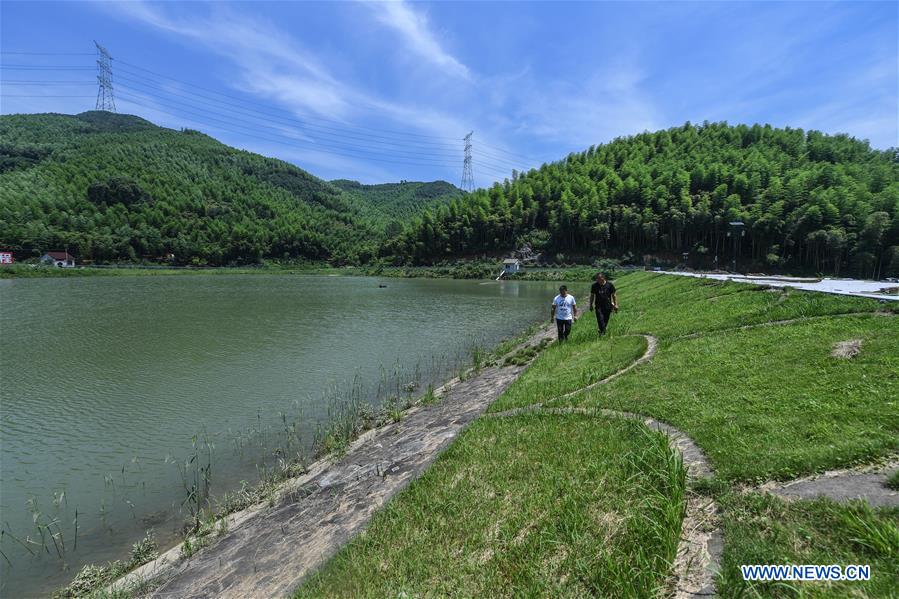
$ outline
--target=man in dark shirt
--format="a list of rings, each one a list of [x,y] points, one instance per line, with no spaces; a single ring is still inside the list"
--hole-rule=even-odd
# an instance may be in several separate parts
[[[604,334],[606,330],[613,310],[617,312],[618,308],[616,289],[611,282],[607,280],[604,273],[601,272],[596,274],[596,282],[592,284],[590,293],[589,310],[593,310],[595,306],[598,327],[600,336]]]

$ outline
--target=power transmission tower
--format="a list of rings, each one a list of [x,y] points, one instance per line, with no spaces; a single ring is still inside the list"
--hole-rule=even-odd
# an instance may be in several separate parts
[[[97,58],[96,62],[98,70],[97,78],[99,86],[96,104],[96,110],[116,112],[113,90],[113,80],[111,66],[111,62],[112,58],[106,49],[95,41],[95,45],[97,50]]]
[[[473,191],[474,185],[471,161],[472,161],[471,150],[472,147],[471,138],[474,132],[472,131],[464,137],[464,156],[463,171],[461,185],[462,189],[469,192]]]

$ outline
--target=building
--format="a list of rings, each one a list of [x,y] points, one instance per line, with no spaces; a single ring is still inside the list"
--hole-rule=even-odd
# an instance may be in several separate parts
[[[509,274],[516,273],[520,271],[520,260],[511,258],[503,260],[503,273]]]
[[[67,252],[46,252],[40,259],[40,261],[45,264],[51,264],[58,267],[69,268],[75,267],[75,261],[73,256],[72,256]]]

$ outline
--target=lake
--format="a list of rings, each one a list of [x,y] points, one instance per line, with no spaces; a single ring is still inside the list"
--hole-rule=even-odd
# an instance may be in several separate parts
[[[286,275],[212,275],[0,280],[0,417],[0,522],[3,528],[2,596],[37,596],[67,583],[83,564],[127,558],[131,546],[150,528],[163,546],[173,543],[189,512],[185,488],[188,458],[196,453],[211,463],[212,493],[219,494],[258,479],[261,455],[268,455],[288,428],[298,450],[310,450],[318,428],[331,417],[330,401],[354,384],[368,402],[376,402],[377,387],[446,379],[475,346],[488,347],[547,317],[555,283],[505,282]]]

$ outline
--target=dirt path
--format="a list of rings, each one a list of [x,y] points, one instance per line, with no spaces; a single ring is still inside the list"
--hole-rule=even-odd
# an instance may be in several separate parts
[[[180,545],[113,584],[115,588],[127,588],[142,582],[152,582],[154,597],[269,597],[289,595],[306,575],[316,568],[365,527],[375,511],[422,473],[467,425],[475,419],[518,377],[525,367],[489,367],[467,380],[447,386],[439,403],[410,409],[400,421],[366,433],[352,444],[346,455],[337,461],[324,460],[313,466],[308,474],[288,483],[273,506],[256,506],[227,517],[227,533],[188,559],[180,559]],[[537,343],[551,333],[543,329],[530,338],[527,343]]]

